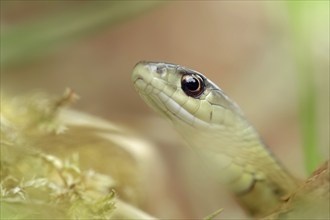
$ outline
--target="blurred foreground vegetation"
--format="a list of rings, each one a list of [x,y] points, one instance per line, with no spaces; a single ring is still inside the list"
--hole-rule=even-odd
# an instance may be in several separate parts
[[[76,99],[76,95],[69,89],[62,98],[50,97],[40,93],[33,93],[9,99],[2,94],[1,101],[1,179],[0,185],[1,195],[1,219],[97,219],[126,218],[151,218],[150,216],[116,199],[116,193],[130,188],[133,193],[130,197],[131,202],[137,199],[139,185],[136,181],[142,181],[136,175],[144,175],[137,166],[130,166],[136,162],[132,158],[133,154],[125,153],[120,145],[107,140],[101,135],[116,133],[120,130],[104,121],[77,112],[61,109]],[[100,160],[102,153],[111,151],[110,158]],[[125,199],[125,192],[121,192],[121,197]],[[109,173],[116,172],[114,177]]]

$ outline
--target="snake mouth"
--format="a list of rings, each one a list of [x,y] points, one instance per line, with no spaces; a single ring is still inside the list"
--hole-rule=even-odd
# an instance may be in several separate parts
[[[132,78],[133,84],[140,96],[147,104],[150,107],[157,112],[163,115],[164,115],[168,118],[170,118],[170,116],[166,109],[164,105],[159,99],[157,94],[159,94],[160,90],[156,88],[153,84],[153,79],[154,77],[152,71],[147,63],[142,61],[142,62],[137,63],[134,68],[132,74]]]
[[[140,78],[136,78],[133,82],[134,86],[139,93],[144,93],[144,90],[147,85],[147,84],[144,80],[143,78],[139,77]]]
[[[134,83],[139,80],[143,80],[143,78],[139,76],[134,80]]]
[[[133,70],[131,78],[134,84],[134,86],[138,92],[146,95],[152,92],[154,86],[151,85],[151,83],[153,79],[153,73],[151,67],[147,63],[142,61],[136,64]]]

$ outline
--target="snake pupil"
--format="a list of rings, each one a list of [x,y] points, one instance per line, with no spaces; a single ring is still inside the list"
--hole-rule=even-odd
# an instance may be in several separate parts
[[[204,91],[204,84],[202,78],[196,75],[183,75],[181,81],[181,85],[184,92],[189,96],[196,98]]]

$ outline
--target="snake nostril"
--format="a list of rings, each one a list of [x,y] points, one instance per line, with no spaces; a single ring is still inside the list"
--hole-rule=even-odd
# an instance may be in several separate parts
[[[156,73],[160,74],[161,76],[165,71],[165,65],[157,65],[156,69]]]

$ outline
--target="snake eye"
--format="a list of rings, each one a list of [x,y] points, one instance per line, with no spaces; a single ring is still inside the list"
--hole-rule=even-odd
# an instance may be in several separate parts
[[[204,89],[204,82],[202,78],[200,76],[192,74],[185,74],[187,75],[183,75],[181,79],[181,87],[185,93],[189,96],[196,98],[203,93]]]

